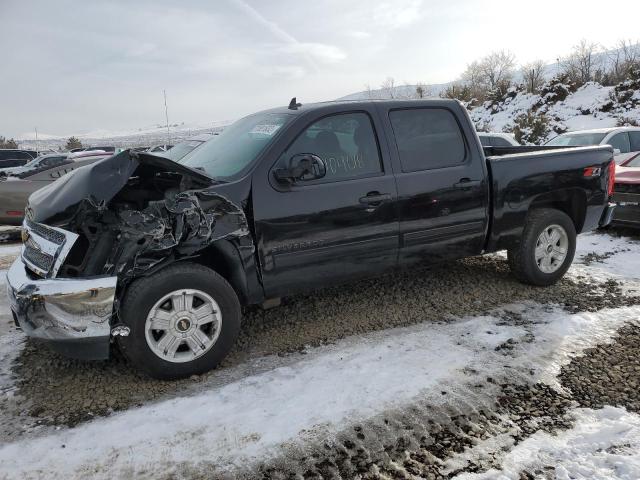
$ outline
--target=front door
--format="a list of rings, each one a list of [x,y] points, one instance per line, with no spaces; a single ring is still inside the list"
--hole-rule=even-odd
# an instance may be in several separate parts
[[[317,118],[320,113],[303,125],[292,143],[282,152],[277,152],[267,178],[253,178],[253,204],[258,253],[265,292],[268,297],[282,296],[311,288],[325,286],[363,276],[375,274],[395,266],[397,262],[399,222],[395,203],[397,199],[396,187],[389,160],[376,135],[374,111],[356,111],[330,114]],[[326,177],[314,180],[296,182],[290,185],[276,182],[273,172],[285,166],[292,157],[301,154],[315,154],[326,163]]]

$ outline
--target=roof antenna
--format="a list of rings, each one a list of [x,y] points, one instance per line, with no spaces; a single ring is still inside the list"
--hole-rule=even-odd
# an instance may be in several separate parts
[[[293,97],[290,102],[288,109],[295,110],[299,109],[297,108],[303,105],[301,103],[297,103],[296,97]]]

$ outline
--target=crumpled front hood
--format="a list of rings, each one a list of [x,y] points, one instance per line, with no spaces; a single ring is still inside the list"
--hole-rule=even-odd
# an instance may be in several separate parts
[[[147,166],[157,172],[177,173],[204,187],[213,183],[213,178],[168,159],[154,155],[142,153],[133,153],[128,150],[92,164],[80,167],[47,186],[35,192],[30,196],[27,211],[27,217],[36,222],[45,223],[55,226],[64,224],[70,220],[83,202],[90,202],[95,206],[106,205],[126,185],[130,177],[135,174],[139,166]]]

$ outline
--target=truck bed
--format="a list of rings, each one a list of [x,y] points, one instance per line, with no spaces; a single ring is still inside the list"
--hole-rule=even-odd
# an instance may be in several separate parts
[[[585,219],[576,224],[577,233],[598,228],[603,205],[607,202],[606,194],[609,171],[608,166],[613,160],[613,149],[609,146],[596,146],[594,147],[562,148],[536,147],[492,147],[498,154],[486,158],[491,188],[491,225],[486,251],[494,251],[508,248],[518,242],[524,226],[527,212],[532,204],[538,203],[550,206],[567,202],[587,211],[566,212],[572,216]],[[593,175],[585,176],[586,167],[601,168]]]

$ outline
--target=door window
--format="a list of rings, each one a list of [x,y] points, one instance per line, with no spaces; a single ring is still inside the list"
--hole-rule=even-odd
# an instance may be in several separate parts
[[[619,149],[621,153],[630,153],[630,146],[628,134],[625,132],[619,133],[615,135],[609,140],[608,144],[612,146],[615,149]]]
[[[326,176],[315,181],[305,182],[307,184],[326,183],[378,175],[383,173],[378,146],[372,123],[368,115],[364,113],[347,113],[328,116],[315,122],[302,132],[283,154],[278,162],[278,167],[284,167],[294,155],[303,154],[314,154],[321,158],[326,164]]]
[[[636,152],[640,151],[640,131],[632,131],[628,133],[630,138],[630,151],[635,152]]]
[[[453,114],[448,110],[440,108],[420,108],[416,109],[392,110],[389,115],[394,133],[403,172],[410,172],[454,166],[461,164],[465,161],[466,151],[464,140],[458,124]]]

